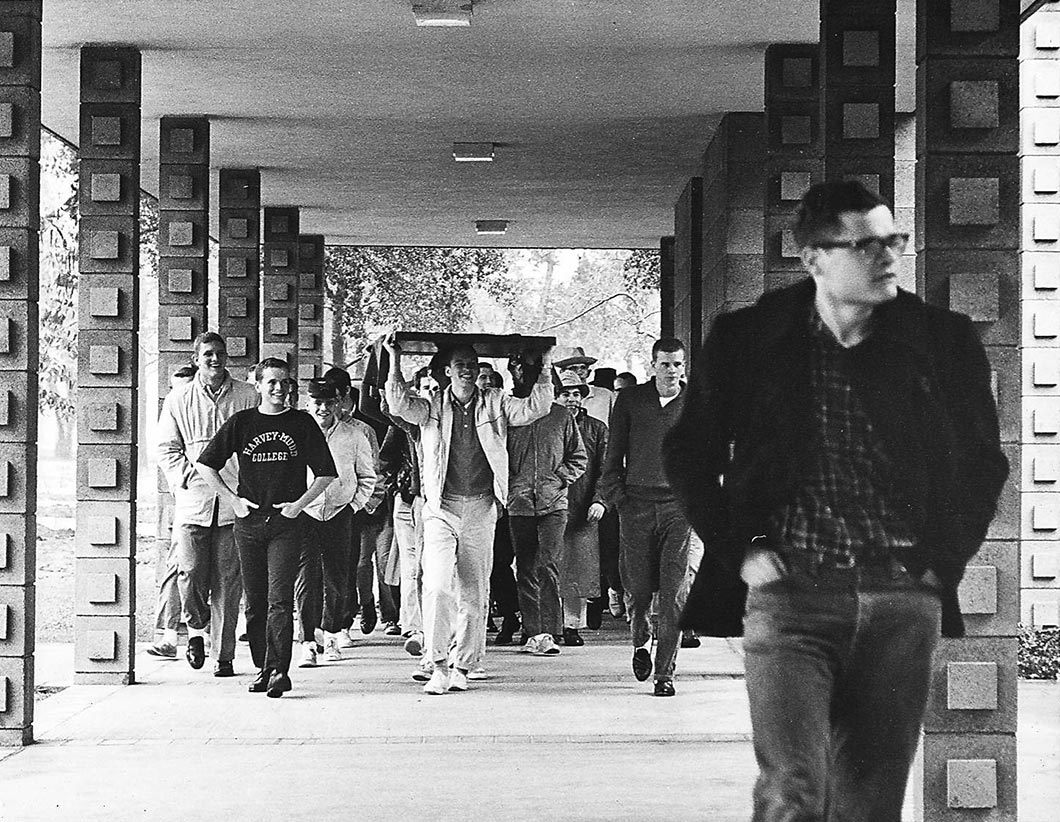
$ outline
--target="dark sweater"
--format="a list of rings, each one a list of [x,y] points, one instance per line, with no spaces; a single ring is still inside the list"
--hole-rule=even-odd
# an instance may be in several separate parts
[[[653,379],[645,383],[627,388],[620,392],[611,413],[608,443],[598,491],[608,506],[619,505],[627,494],[652,499],[670,499],[674,497],[663,464],[663,441],[668,431],[676,424],[684,409],[686,390],[683,384],[679,395],[664,407],[660,403],[660,398]]]

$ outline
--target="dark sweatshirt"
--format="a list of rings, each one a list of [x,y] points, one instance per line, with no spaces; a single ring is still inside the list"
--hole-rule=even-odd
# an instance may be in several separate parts
[[[686,396],[686,387],[682,385],[679,395],[663,407],[653,379],[645,383],[627,388],[619,392],[610,417],[609,436],[599,493],[610,507],[620,504],[627,495],[656,500],[666,500],[675,498],[663,465],[663,438],[682,415]]]

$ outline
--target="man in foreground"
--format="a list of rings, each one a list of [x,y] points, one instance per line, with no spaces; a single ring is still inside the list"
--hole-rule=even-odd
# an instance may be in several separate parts
[[[759,775],[754,792],[754,820],[899,820],[909,768],[917,745],[931,677],[931,656],[939,635],[963,635],[956,590],[967,562],[981,545],[1006,473],[986,356],[969,318],[925,303],[896,287],[896,271],[907,237],[896,230],[890,208],[856,181],[814,185],[802,199],[794,231],[809,278],[716,321],[694,370],[683,415],[665,442],[668,472],[707,550],[685,611],[687,624],[707,634],[727,636],[745,633],[746,679]]]

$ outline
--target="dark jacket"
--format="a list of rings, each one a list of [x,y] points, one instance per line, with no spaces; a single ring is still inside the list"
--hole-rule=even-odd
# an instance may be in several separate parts
[[[594,502],[605,503],[598,489],[608,437],[608,427],[604,423],[588,414],[585,409],[580,409],[575,419],[587,454],[588,462],[586,471],[568,488],[568,528],[585,524],[588,509]]]
[[[762,297],[755,306],[718,317],[693,368],[684,414],[665,442],[668,475],[707,551],[686,606],[684,623],[711,635],[740,636],[746,589],[738,578],[745,548],[754,536],[766,534],[771,513],[792,498],[813,422],[811,405],[809,316],[815,284],[809,279]],[[892,463],[902,497],[896,503],[917,537],[917,545],[897,559],[916,575],[932,568],[942,582],[943,635],[962,637],[964,630],[956,591],[966,564],[982,544],[1009,468],[1000,447],[998,423],[987,356],[968,317],[926,303],[902,290],[896,299],[875,309],[872,336],[851,351],[852,385]]]
[[[509,457],[509,489],[507,507],[510,516],[539,516],[567,509],[567,487],[586,471],[588,458],[573,416],[564,408],[554,404],[547,415],[527,425],[509,428],[507,434],[507,446]]]
[[[389,494],[400,494],[406,503],[411,503],[416,496],[420,495],[420,476],[417,446],[414,437],[418,435],[418,428],[401,421],[401,425],[395,422],[388,430],[379,451],[380,470],[386,478],[386,487]]]
[[[687,397],[687,386],[682,385],[678,396],[663,407],[653,378],[644,383],[626,388],[619,393],[611,413],[607,447],[599,491],[608,506],[620,506],[628,494],[655,499],[673,499],[674,493],[664,465],[662,448],[665,435],[681,418]]]

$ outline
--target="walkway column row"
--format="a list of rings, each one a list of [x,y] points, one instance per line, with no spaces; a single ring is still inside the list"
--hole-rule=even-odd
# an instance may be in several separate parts
[[[0,746],[16,746],[31,743],[34,705],[34,636],[38,383],[38,265],[41,45],[41,2],[9,2],[0,26]]]
[[[257,169],[221,169],[219,175],[219,240],[218,263],[219,301],[219,331],[226,339],[230,371],[239,379],[245,378],[249,368],[259,361],[261,336],[259,320],[260,304],[260,220],[261,176]]]

